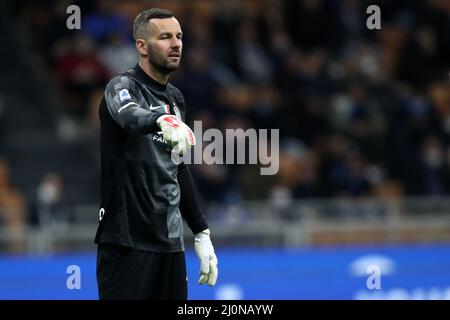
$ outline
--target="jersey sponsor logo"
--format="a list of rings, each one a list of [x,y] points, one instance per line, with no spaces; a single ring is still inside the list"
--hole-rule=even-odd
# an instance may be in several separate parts
[[[152,140],[163,144],[167,144],[167,141],[163,138],[163,134],[162,131],[160,131],[158,132],[152,136]]]
[[[131,100],[131,97],[128,90],[127,89],[123,89],[119,92],[119,96],[120,102],[128,101]]]

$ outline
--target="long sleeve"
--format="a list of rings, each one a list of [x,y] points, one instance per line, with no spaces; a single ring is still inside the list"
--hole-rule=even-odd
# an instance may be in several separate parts
[[[197,191],[191,174],[189,169],[186,164],[183,163],[178,166],[178,182],[180,186],[181,193],[180,208],[181,213],[183,217],[194,234],[198,233],[208,228],[209,228],[202,208],[201,209],[199,198],[198,191]]]
[[[143,107],[146,103],[135,82],[128,77],[122,75],[114,78],[107,84],[105,92],[105,99],[108,110],[114,120],[125,130],[131,133],[144,134],[154,133],[160,130],[156,123],[156,119],[160,116],[166,114],[165,109],[162,105],[149,106],[149,109]]]

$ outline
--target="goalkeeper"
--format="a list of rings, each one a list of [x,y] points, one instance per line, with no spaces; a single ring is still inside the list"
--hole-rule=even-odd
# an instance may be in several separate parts
[[[180,91],[168,82],[170,72],[178,69],[182,53],[182,33],[180,25],[171,12],[160,9],[149,9],[140,13],[134,21],[133,30],[139,61],[137,65],[113,78],[107,85],[99,110],[101,129],[101,203],[99,213],[99,224],[95,240],[97,244],[97,280],[100,299],[187,299],[187,283],[183,236],[183,217],[195,236],[195,250],[200,260],[200,284],[215,285],[218,273],[216,256],[210,238],[210,232],[187,164],[172,161],[172,153],[182,156],[195,144],[195,138],[190,128],[183,122],[185,118],[185,101]]]

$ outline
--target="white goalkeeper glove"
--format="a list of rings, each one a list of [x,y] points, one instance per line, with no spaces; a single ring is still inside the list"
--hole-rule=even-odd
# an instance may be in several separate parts
[[[162,131],[163,137],[175,153],[176,151],[181,157],[189,150],[191,146],[195,145],[196,142],[194,134],[190,128],[183,122],[174,115],[163,115],[158,118],[156,122]]]
[[[195,234],[195,251],[200,260],[200,273],[201,275],[198,281],[199,284],[203,285],[207,282],[209,286],[214,286],[216,283],[218,275],[218,261],[216,256],[214,250],[210,237],[210,233],[209,228],[199,233]]]

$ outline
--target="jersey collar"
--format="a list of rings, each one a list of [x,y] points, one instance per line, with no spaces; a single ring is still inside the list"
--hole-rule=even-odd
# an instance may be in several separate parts
[[[134,69],[136,70],[136,74],[141,80],[144,83],[149,86],[158,88],[162,90],[166,89],[167,85],[168,84],[162,84],[151,77],[138,65],[137,63]]]

